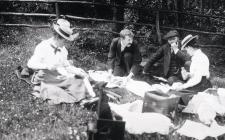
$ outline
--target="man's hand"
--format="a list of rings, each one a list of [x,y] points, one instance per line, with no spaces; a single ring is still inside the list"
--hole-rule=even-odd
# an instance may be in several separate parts
[[[122,85],[124,88],[131,79],[134,75],[131,71],[128,76],[123,80],[123,83]]]
[[[181,73],[183,80],[185,80],[189,78],[190,77],[190,73],[185,70],[183,66],[181,69]]]
[[[88,75],[84,70],[80,68],[76,68],[76,73],[74,74],[79,75],[82,77],[87,77]]]
[[[66,67],[67,72],[69,72],[69,73],[81,76],[83,78],[89,75],[83,70],[84,69],[73,67],[75,66],[68,66],[70,67]]]
[[[108,72],[111,76],[113,72],[113,70],[111,69],[109,69]]]
[[[127,77],[128,80],[130,80],[134,75],[131,71]]]
[[[175,54],[179,51],[178,44],[178,42],[175,42],[171,44],[171,48]]]

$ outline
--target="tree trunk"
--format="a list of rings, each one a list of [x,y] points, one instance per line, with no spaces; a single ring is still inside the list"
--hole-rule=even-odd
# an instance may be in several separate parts
[[[203,11],[203,0],[200,0],[200,12],[199,10],[200,14],[204,14]],[[199,26],[200,30],[202,27],[202,23],[203,21],[201,17]]]
[[[211,9],[212,9],[212,7],[213,1],[211,0],[209,0],[208,4],[208,8]]]
[[[178,27],[182,27],[182,25],[183,17],[182,19],[183,15],[178,13],[177,16],[177,23],[178,21],[177,25]],[[181,0],[177,0],[177,11],[182,12],[183,10],[183,1]]]
[[[162,42],[160,30],[159,23],[159,11],[157,11],[156,14],[156,29],[159,46],[160,44],[161,46]]]
[[[113,20],[125,21],[124,20],[124,8],[118,7],[113,7]],[[118,32],[119,32],[123,29],[123,25],[121,24],[117,24],[119,23],[115,24],[113,31]],[[113,3],[116,5],[125,5],[126,1],[124,0],[113,0]]]
[[[55,3],[55,5],[56,17],[59,18],[60,17],[59,4],[57,3]]]

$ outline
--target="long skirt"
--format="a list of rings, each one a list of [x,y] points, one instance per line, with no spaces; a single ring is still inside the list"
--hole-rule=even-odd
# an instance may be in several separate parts
[[[203,77],[202,78],[202,79],[200,83],[192,87],[186,89],[192,91],[193,91],[194,94],[192,94],[181,97],[184,105],[187,105],[190,100],[192,99],[193,95],[197,94],[198,92],[202,92],[207,89],[210,88],[212,88],[212,85],[209,79],[208,80],[205,76]]]
[[[40,70],[35,74],[34,81],[39,81],[41,84],[40,93],[40,97],[51,100],[52,104],[56,104],[64,102],[66,103],[70,103],[77,102],[85,98],[87,94],[87,92],[86,88],[84,84],[84,80],[78,77],[72,76],[74,77],[66,77],[61,75],[56,71],[42,70]]]

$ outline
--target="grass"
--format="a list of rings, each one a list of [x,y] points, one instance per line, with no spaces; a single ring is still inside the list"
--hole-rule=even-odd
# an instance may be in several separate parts
[[[68,140],[72,139],[83,140],[87,139],[87,123],[96,118],[96,113],[81,107],[75,104],[64,104],[53,106],[48,105],[45,101],[35,98],[30,94],[32,90],[30,85],[18,79],[14,73],[14,70],[20,65],[24,66],[32,54],[36,45],[42,40],[49,38],[51,34],[49,29],[12,28],[0,28],[1,35],[0,36],[1,43],[0,44],[0,75],[1,79],[0,84],[0,139],[3,140]],[[94,52],[90,49],[84,49],[85,45],[83,40],[72,43],[69,49],[70,57],[76,66],[84,68],[86,70],[93,69],[96,64],[100,62],[105,62],[106,58],[103,52]],[[147,134],[141,135],[131,135],[127,133],[125,134],[126,139],[148,139],[153,136]],[[225,77],[225,74],[221,72],[224,68],[223,66],[219,69],[213,68],[212,71],[215,76]],[[84,47],[77,47],[77,44]],[[156,134],[155,137],[159,137]],[[209,51],[210,56],[212,55]]]
[[[6,28],[0,28],[3,35],[1,35],[0,54],[0,75],[1,79],[0,84],[0,137],[1,140],[25,140],[23,139],[32,140],[45,139],[52,140],[59,139],[57,140],[68,139],[87,139],[87,133],[86,135],[87,126],[86,124],[92,119],[97,118],[95,113],[82,108],[75,104],[67,105],[50,106],[44,101],[40,99],[36,99],[30,94],[32,90],[30,85],[20,80],[19,81],[14,73],[14,71],[18,65],[26,65],[28,59],[31,55],[37,43],[41,40],[47,38],[51,35],[49,30],[43,29],[32,30],[27,28],[20,29],[16,28],[4,29]],[[78,59],[78,63],[83,61]],[[84,55],[84,53],[80,53],[80,55]],[[93,64],[95,60],[92,59]]]

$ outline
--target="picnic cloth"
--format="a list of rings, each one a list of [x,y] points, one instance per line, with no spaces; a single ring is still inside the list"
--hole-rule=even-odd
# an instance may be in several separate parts
[[[192,121],[190,120],[186,120],[182,127],[175,132],[179,133],[181,135],[193,138],[200,140],[202,140],[206,138],[207,137],[212,137],[217,138],[217,137],[222,135],[225,134],[225,126],[219,126],[215,120],[210,126],[205,125],[201,123]]]
[[[107,82],[106,88],[127,88],[125,89],[141,97],[145,97],[144,96],[147,91],[151,91],[152,89],[151,85],[146,82],[142,81],[139,81],[131,79],[125,84],[127,85],[123,85],[123,83],[126,79],[126,77],[122,77],[110,75],[107,71],[95,71],[91,70],[90,72],[89,70],[89,75],[92,79],[96,81]]]
[[[225,96],[223,92],[221,91],[225,91],[225,89],[220,89],[219,92],[219,94],[213,95],[215,94],[211,94],[204,92],[200,92],[196,95],[194,95],[192,99],[190,101],[187,106],[183,111],[183,112],[187,113],[191,113],[199,115],[198,116],[200,121],[206,124],[211,124],[214,120],[217,114],[221,115],[225,115],[225,107],[224,102]]]
[[[143,102],[144,101],[138,100],[137,101],[130,103],[120,105],[112,103],[109,103],[109,105],[112,111],[121,116],[126,123],[125,126],[125,128],[129,133],[134,134],[153,133],[158,133],[164,135],[165,135],[169,134],[170,128],[173,127],[173,124],[172,124],[170,119],[167,117],[161,114],[157,113],[141,113],[143,104]]]

